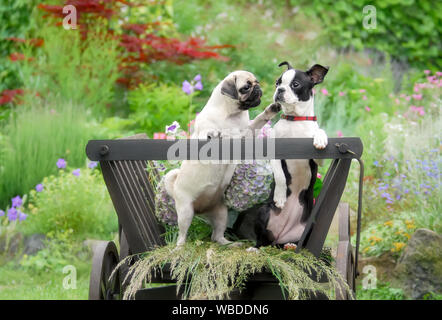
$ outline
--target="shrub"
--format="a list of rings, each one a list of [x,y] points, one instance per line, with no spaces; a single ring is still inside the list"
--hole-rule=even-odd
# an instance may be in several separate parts
[[[408,1],[386,0],[375,0],[368,3],[362,0],[352,1],[316,0],[307,2],[301,1],[302,9],[311,16],[321,18],[325,33],[333,45],[346,48],[351,47],[358,49],[373,48],[388,53],[397,60],[404,61],[416,66],[436,67],[441,69],[442,63],[440,52],[440,39],[442,31],[442,27],[440,23],[442,9],[439,1],[433,4],[429,1]],[[373,29],[365,29],[362,24],[364,17],[363,8],[369,4],[376,8],[377,26]],[[300,2],[292,0],[291,2],[297,4]]]
[[[96,117],[106,113],[108,105],[113,101],[115,82],[119,75],[118,71],[117,42],[111,38],[102,34],[99,29],[95,31],[94,36],[82,41],[79,33],[71,30],[67,31],[59,27],[45,26],[38,30],[37,36],[44,40],[44,46],[34,53],[30,47],[24,47],[24,55],[33,59],[20,61],[19,72],[24,87],[31,92],[39,95],[46,99],[54,97],[63,102],[68,101],[75,105],[81,105],[92,111]],[[54,109],[59,109],[54,105]]]
[[[60,159],[58,163],[61,168],[57,175],[53,175],[43,179],[41,183],[43,188],[40,192],[36,190],[32,190],[29,195],[29,202],[27,209],[29,215],[26,224],[22,224],[22,229],[26,234],[41,233],[45,234],[65,230],[72,230],[72,236],[83,238],[88,237],[109,238],[112,232],[117,231],[118,223],[106,188],[101,177],[101,173],[97,170],[88,168],[71,170],[65,167]]]
[[[186,124],[192,119],[189,118],[195,114],[191,102],[191,98],[184,93],[178,86],[158,85],[145,85],[141,84],[137,89],[129,92],[128,100],[132,112],[129,118],[134,121],[133,124],[137,129],[147,133],[151,136],[155,132],[164,132],[165,125],[169,124],[176,120],[180,123],[183,128],[187,128]]]
[[[32,274],[39,275],[43,273],[62,273],[65,266],[69,265],[80,266],[84,269],[84,260],[86,260],[90,257],[88,248],[82,245],[82,243],[76,242],[71,239],[72,229],[61,232],[51,232],[46,240],[45,247],[34,255],[29,256],[25,254],[20,261],[19,264],[21,268]],[[79,273],[83,271],[79,269]]]

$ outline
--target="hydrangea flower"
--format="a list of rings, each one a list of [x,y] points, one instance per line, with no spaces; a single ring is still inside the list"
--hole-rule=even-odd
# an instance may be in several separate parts
[[[58,159],[56,164],[59,169],[63,169],[66,168],[66,164],[67,164],[65,160],[66,159],[60,158]]]
[[[265,201],[269,198],[271,191],[271,185],[273,181],[273,174],[269,161],[260,161],[249,164],[240,164],[236,166],[234,174],[230,183],[225,192],[225,203],[228,207],[237,211],[243,211]]]
[[[39,183],[41,184],[37,184],[35,188],[37,192],[42,192],[44,188],[43,184]]]
[[[176,212],[174,199],[167,193],[164,183],[164,179],[162,179],[158,185],[155,196],[155,213],[158,219],[162,222],[169,225],[177,225],[177,216]]]
[[[12,198],[12,207],[20,207],[22,204],[22,199],[21,197],[17,195],[16,197]]]
[[[92,161],[88,163],[88,168],[93,169],[96,167],[97,167],[98,163],[97,161]]]
[[[269,198],[271,191],[271,185],[273,181],[273,174],[269,161],[262,161],[249,164],[241,164],[237,165],[231,181],[225,192],[225,203],[228,207],[237,211],[243,211],[265,201]],[[171,225],[177,225],[177,217],[174,199],[166,192],[164,184],[164,178],[158,183],[155,199],[155,212],[158,219],[164,223]]]
[[[72,171],[72,173],[73,175],[78,177],[79,175],[80,177],[80,169],[76,169]]]

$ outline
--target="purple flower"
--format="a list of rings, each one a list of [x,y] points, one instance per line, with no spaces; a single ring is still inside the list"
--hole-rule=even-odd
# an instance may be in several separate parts
[[[202,89],[203,91],[203,86],[201,81],[199,81],[195,84],[194,89],[201,91]]]
[[[193,92],[193,88],[191,84],[186,80],[182,83],[182,91],[188,95],[189,95]]]
[[[17,219],[17,210],[13,207],[9,209],[8,210],[8,219],[11,221],[13,221]]]
[[[24,213],[19,211],[19,221],[23,221],[26,220],[27,216],[28,215]]]
[[[195,76],[193,80],[196,82],[200,82],[202,78],[200,74],[199,74]]]
[[[37,184],[35,188],[37,192],[42,192],[44,188],[43,184],[39,183],[41,184]]]
[[[97,167],[98,163],[97,161],[92,161],[88,163],[88,168],[93,169],[96,167]]]
[[[166,126],[165,130],[166,134],[176,134],[178,129],[180,128],[179,122],[175,121],[171,124],[172,125]]]
[[[0,210],[0,217],[5,215],[5,212],[2,210]]]
[[[80,176],[80,169],[76,169],[72,171],[72,174],[75,176]]]
[[[389,172],[385,172],[384,175],[389,176],[390,176],[390,173]]]
[[[20,207],[22,204],[22,199],[21,197],[17,195],[16,197],[12,198],[12,207]]]
[[[66,168],[66,164],[67,164],[65,160],[62,158],[60,158],[58,159],[56,164],[59,169],[62,169]]]

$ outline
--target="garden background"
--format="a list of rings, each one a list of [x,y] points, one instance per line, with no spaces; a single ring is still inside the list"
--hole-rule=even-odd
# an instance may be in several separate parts
[[[196,114],[203,107],[215,85],[231,71],[241,69],[253,72],[260,82],[264,93],[261,106],[250,112],[252,119],[271,101],[275,82],[282,70],[276,66],[282,61],[289,61],[296,69],[304,69],[316,63],[331,66],[324,82],[316,88],[315,103],[320,125],[331,137],[360,136],[364,144],[365,177],[361,251],[363,263],[377,266],[377,288],[364,290],[359,282],[357,299],[400,299],[415,298],[395,272],[397,263],[417,228],[423,228],[439,239],[442,231],[440,198],[441,128],[440,106],[442,77],[441,34],[442,3],[430,1],[375,0],[370,2],[376,9],[376,28],[363,28],[365,1],[301,1],[223,1],[61,0],[0,0],[0,299],[87,299],[91,261],[90,239],[117,239],[117,223],[116,216],[97,164],[86,159],[85,146],[89,139],[112,139],[143,132],[153,138],[164,138],[165,127],[177,120],[184,136],[188,131]],[[431,266],[433,291],[419,298],[441,298],[442,260],[440,246],[428,251],[422,258]],[[64,30],[62,7],[68,4],[76,5],[78,15],[77,30]],[[352,170],[343,198],[356,210],[357,164]],[[73,264],[77,271],[77,290],[63,290],[63,267]]]

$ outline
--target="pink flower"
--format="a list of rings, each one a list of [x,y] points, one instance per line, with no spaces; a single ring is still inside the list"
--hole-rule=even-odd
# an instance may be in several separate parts
[[[360,89],[359,91],[360,93],[364,93],[367,91],[364,89]]]
[[[432,72],[429,70],[424,70],[424,73],[428,75],[429,74]]]
[[[317,173],[317,178],[321,179],[322,177],[323,176],[319,173]]]
[[[368,112],[372,111],[371,110],[371,108],[367,106],[365,106],[365,110]]]
[[[438,71],[437,73],[436,71],[436,75],[440,77],[442,76],[442,72]]]
[[[153,139],[166,139],[166,135],[165,133],[161,133],[157,132],[155,133],[154,134]]]
[[[341,130],[338,130],[337,133],[338,138],[339,137],[343,137],[343,134]]]
[[[312,90],[313,94],[316,94],[316,89],[314,87]]]
[[[344,96],[345,94],[345,92],[340,91],[339,94],[339,96]]]
[[[323,95],[327,95],[325,96],[329,95],[329,91],[328,93],[327,89],[323,88],[322,90],[321,88],[321,92]]]
[[[367,96],[365,94],[362,98],[363,100],[367,100]]]
[[[414,94],[412,95],[413,99],[417,100],[421,100],[422,98],[422,94]]]
[[[405,99],[406,101],[410,101],[411,97],[410,96],[406,96]]]
[[[396,97],[395,102],[396,104],[400,104],[400,100],[397,98]]]

